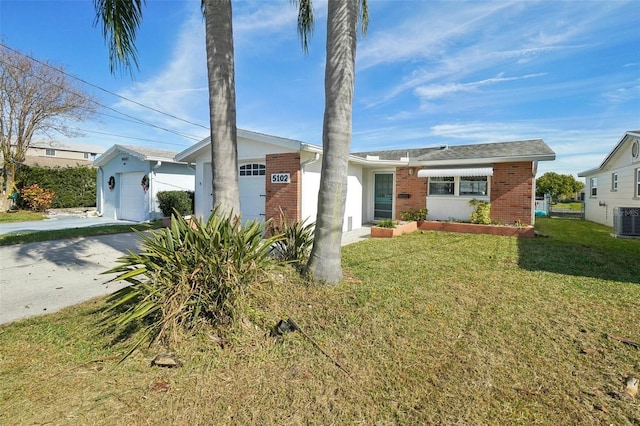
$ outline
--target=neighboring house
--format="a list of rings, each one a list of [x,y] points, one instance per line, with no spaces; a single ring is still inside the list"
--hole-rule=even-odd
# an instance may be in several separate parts
[[[103,216],[115,219],[128,220],[139,222],[161,218],[162,214],[159,208],[156,196],[159,191],[176,190],[194,191],[195,170],[187,164],[175,161],[176,152],[145,147],[114,145],[94,161],[94,165],[98,167],[96,203],[98,213]]]
[[[51,140],[39,140],[32,141],[26,153],[24,165],[37,165],[43,167],[74,167],[79,165],[88,166],[92,166],[94,160],[101,154],[105,152],[104,147],[94,145],[81,143],[63,142]]]
[[[585,178],[585,219],[613,227],[616,220],[616,215],[626,214],[624,208],[635,208],[634,212],[640,212],[640,130],[626,132],[613,149],[605,158],[599,167],[581,172],[577,176]],[[640,235],[640,219],[636,219],[638,223],[638,228],[634,235]]]
[[[472,209],[468,202],[474,198],[492,202],[491,214],[494,221],[506,224],[530,224],[534,223],[535,178],[538,161],[555,160],[555,153],[541,140],[523,141],[417,149],[356,153],[349,155],[347,196],[343,227],[343,232],[359,228],[365,223],[386,218],[399,218],[403,211],[428,207],[430,220],[453,220],[468,221]],[[316,216],[322,154],[322,147],[298,141],[238,129],[238,157],[241,213],[244,219],[260,219],[277,218],[281,208],[289,218],[315,220]],[[195,164],[196,170],[195,212],[198,217],[208,217],[212,208],[212,190],[210,142],[208,138],[177,155],[175,160]]]

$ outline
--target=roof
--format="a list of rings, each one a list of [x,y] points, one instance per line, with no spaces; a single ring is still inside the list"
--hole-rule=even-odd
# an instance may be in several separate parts
[[[104,165],[122,153],[132,156],[142,161],[157,161],[179,163],[174,159],[178,153],[177,151],[173,151],[140,146],[124,145],[120,145],[116,144],[111,147],[103,154],[96,159],[93,164],[96,166],[100,166]]]
[[[500,162],[525,161],[546,161],[555,159],[555,154],[543,140],[539,139],[530,140],[451,146],[443,145],[438,147],[396,150],[375,151],[355,153],[351,154],[366,159],[375,160],[400,161],[411,164],[436,165],[471,164],[486,164]]]
[[[640,140],[640,130],[635,130],[631,131],[627,131],[623,136],[618,142],[612,150],[605,158],[599,167],[594,168],[577,173],[579,177],[584,177],[592,175],[604,170],[607,165],[622,148],[627,141],[632,142],[630,141],[636,139]]]
[[[105,152],[105,148],[102,146],[85,143],[72,142],[68,142],[46,139],[41,139],[37,140],[32,140],[29,145],[31,148],[54,149],[63,151],[84,152],[95,154],[101,154]]]
[[[237,137],[287,148],[294,150],[317,152],[321,152],[321,148],[317,146],[305,143],[301,141],[246,130],[237,128]],[[176,161],[195,162],[195,160],[202,150],[208,148],[210,144],[210,138],[209,136],[181,152],[176,155]]]

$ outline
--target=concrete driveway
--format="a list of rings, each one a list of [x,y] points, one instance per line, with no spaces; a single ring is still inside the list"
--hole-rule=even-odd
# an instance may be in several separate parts
[[[113,275],[100,275],[105,271],[117,265],[117,258],[138,247],[138,237],[133,232],[113,235],[70,239],[0,247],[0,324],[6,323],[20,319],[53,312],[69,306],[83,302],[95,297],[109,294],[123,287],[124,283],[106,283]]]
[[[0,234],[12,234],[28,232],[80,228],[85,227],[97,226],[136,224],[136,222],[112,219],[102,217],[65,214],[57,214],[49,217],[48,219],[36,221],[5,223],[0,224]]]

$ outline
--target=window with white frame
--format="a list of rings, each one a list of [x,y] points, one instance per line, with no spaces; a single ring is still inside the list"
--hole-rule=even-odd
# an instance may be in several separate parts
[[[266,168],[264,164],[247,164],[239,167],[239,176],[264,176],[266,173]]]
[[[55,156],[56,154],[56,153],[55,149],[46,149],[45,151],[45,155],[48,156]]]
[[[429,177],[429,195],[454,195],[455,187],[455,177]]]
[[[477,176],[475,177],[460,177],[459,190],[459,195],[464,196],[484,196],[488,195],[488,176]]]
[[[470,197],[474,197],[478,196],[483,197],[489,195],[489,176],[463,176],[459,177],[449,176],[444,177],[436,176],[429,177],[428,191],[428,195],[440,195]]]
[[[635,192],[635,196],[636,198],[640,198],[640,168],[639,168],[635,170],[636,181],[635,188],[636,188]]]
[[[594,177],[590,179],[590,196],[593,197],[597,197],[597,177]]]
[[[611,190],[613,191],[617,191],[618,189],[618,174],[616,173],[612,173],[611,181],[612,183]]]

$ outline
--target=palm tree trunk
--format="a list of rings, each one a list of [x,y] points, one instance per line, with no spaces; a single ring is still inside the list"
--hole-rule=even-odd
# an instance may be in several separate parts
[[[342,277],[341,260],[341,241],[347,191],[348,161],[352,131],[352,108],[355,74],[355,65],[358,7],[358,0],[331,0],[328,4],[326,61],[325,76],[325,110],[323,126],[323,155],[314,244],[306,270],[316,281],[335,285]]]
[[[206,35],[207,65],[208,70],[212,169],[213,207],[220,206],[220,214],[227,214],[232,211],[240,215],[237,152],[236,106],[234,68],[234,53],[232,27],[232,11],[231,0],[203,0]]]

